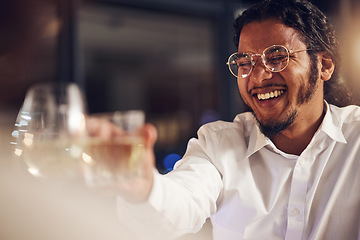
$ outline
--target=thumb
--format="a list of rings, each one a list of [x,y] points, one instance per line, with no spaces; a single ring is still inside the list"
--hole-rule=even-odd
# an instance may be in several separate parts
[[[146,149],[150,149],[149,148],[153,149],[155,144],[157,140],[158,135],[157,132],[156,128],[152,124],[148,123],[146,124],[145,124],[142,130],[142,134],[144,139],[144,145]]]
[[[153,177],[153,171],[156,167],[155,166],[156,158],[155,160],[154,146],[157,140],[157,135],[158,137],[157,131],[154,125],[148,123],[143,126],[142,130],[142,134],[144,141],[144,151],[145,149],[144,156],[144,163],[143,167],[144,171],[144,176],[152,185]]]

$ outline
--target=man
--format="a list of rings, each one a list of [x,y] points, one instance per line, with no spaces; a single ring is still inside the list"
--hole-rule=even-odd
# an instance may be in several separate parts
[[[199,230],[209,216],[213,226],[213,238],[217,240],[260,239],[360,239],[360,109],[355,105],[344,107],[350,103],[350,95],[339,87],[337,76],[338,60],[338,46],[331,26],[327,19],[315,6],[304,0],[265,0],[246,11],[235,20],[235,37],[238,51],[229,58],[229,67],[237,78],[239,91],[243,100],[252,111],[240,114],[231,122],[217,122],[204,125],[200,128],[197,139],[191,139],[184,157],[177,165],[175,170],[163,176],[154,171],[153,145],[156,139],[156,131],[150,124],[144,127],[145,146],[147,157],[144,164],[144,177],[135,180],[128,185],[118,186],[119,198],[119,217],[136,231],[157,234],[157,239],[168,239]]]

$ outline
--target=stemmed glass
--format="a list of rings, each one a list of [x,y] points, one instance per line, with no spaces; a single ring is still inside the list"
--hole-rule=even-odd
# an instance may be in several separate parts
[[[85,121],[86,108],[83,95],[79,87],[73,83],[41,83],[35,85],[28,90],[23,105],[20,110],[16,120],[15,128],[12,134],[15,139],[12,143],[14,146],[14,153],[23,159],[29,172],[36,177],[43,177],[57,179],[61,179],[78,176],[79,170],[79,162],[82,154],[81,143],[82,139],[86,136]]]

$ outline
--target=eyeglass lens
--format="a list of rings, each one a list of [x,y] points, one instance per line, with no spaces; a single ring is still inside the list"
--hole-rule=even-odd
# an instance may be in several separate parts
[[[231,56],[228,61],[230,70],[235,76],[239,76],[243,78],[247,77],[251,73],[252,69],[256,62],[253,58],[255,56],[261,56],[263,63],[267,69],[273,72],[279,72],[285,69],[288,63],[289,59],[289,51],[283,46],[275,45],[265,49],[262,55],[257,54],[241,53],[236,53]]]

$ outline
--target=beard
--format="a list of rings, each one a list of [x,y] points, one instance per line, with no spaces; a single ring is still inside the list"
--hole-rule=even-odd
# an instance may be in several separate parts
[[[279,134],[289,127],[295,120],[297,116],[298,112],[298,108],[293,108],[288,110],[284,118],[275,120],[268,120],[260,121],[252,109],[251,111],[256,119],[260,130],[266,137],[270,138],[275,136]],[[309,102],[312,98],[318,86],[317,81],[318,83],[319,72],[316,63],[318,61],[312,61],[310,69],[309,79],[308,83],[300,86],[297,98],[297,106],[301,106],[301,105]]]
[[[264,122],[259,121],[254,112],[253,113],[257,121],[260,130],[266,137],[270,138],[279,134],[286,129],[295,121],[297,113],[297,109],[292,109],[291,111],[290,109],[283,121],[274,121],[268,120],[262,121]]]

